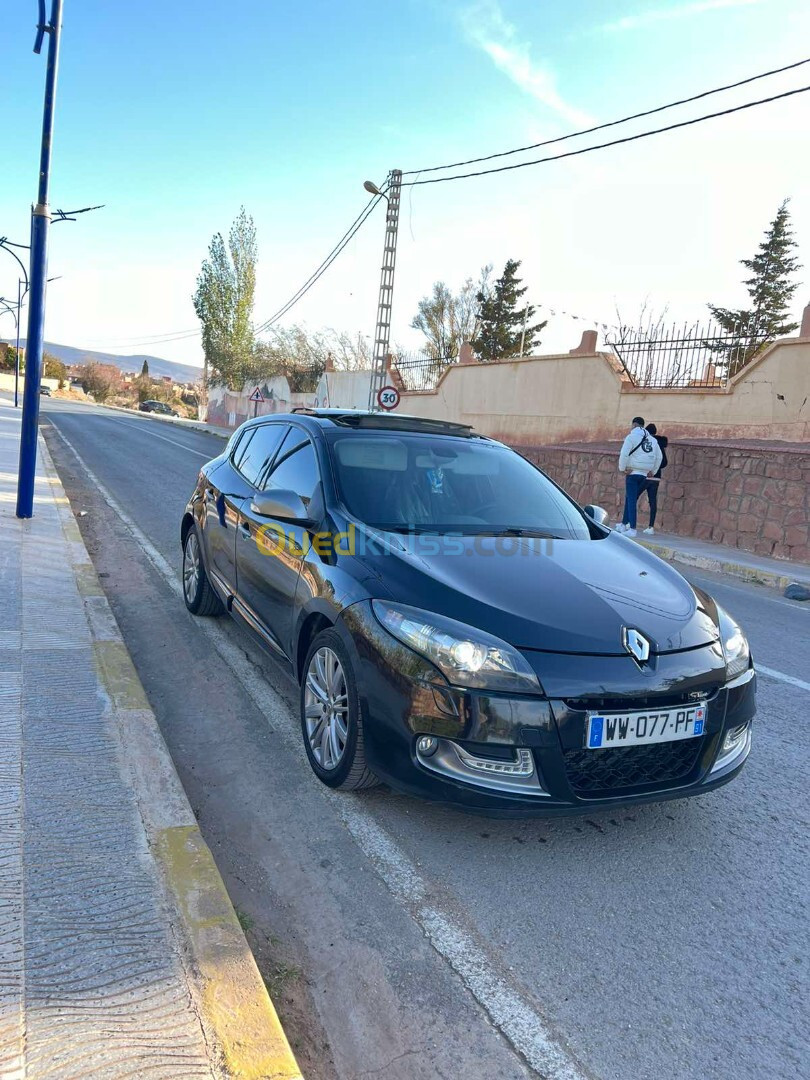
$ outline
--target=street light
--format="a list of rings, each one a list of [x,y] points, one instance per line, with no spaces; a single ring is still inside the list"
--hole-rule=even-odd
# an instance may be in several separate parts
[[[381,196],[387,199],[387,197],[379,187],[370,180],[366,180],[363,185],[364,189],[369,193],[376,196]]]

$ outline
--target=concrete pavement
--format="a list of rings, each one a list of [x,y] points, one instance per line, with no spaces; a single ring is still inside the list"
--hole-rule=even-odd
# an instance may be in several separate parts
[[[201,462],[220,451],[221,440],[86,408],[81,413],[47,402],[49,438],[93,558],[199,820],[235,903],[252,924],[247,933],[297,1051],[303,1032],[318,1054],[300,1062],[307,1077],[348,1079],[375,1072],[389,1080],[486,1079],[555,1075],[542,1054],[559,1050],[576,1074],[613,1080],[793,1078],[810,1053],[802,1009],[809,978],[806,885],[810,871],[810,789],[804,719],[810,700],[810,611],[767,588],[699,568],[680,567],[743,622],[761,673],[753,757],[736,783],[702,799],[634,809],[628,814],[546,822],[491,821],[378,790],[359,796],[327,793],[312,777],[302,751],[293,684],[233,622],[190,619],[179,596],[179,517]]]
[[[0,402],[0,888],[0,1077],[24,1080],[46,1077],[275,1077],[292,1080],[300,1074],[212,858],[204,842],[42,440],[32,521],[14,517],[20,413]]]

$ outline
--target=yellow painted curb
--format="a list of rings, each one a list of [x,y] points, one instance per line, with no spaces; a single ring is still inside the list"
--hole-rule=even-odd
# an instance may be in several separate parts
[[[783,590],[794,578],[788,575],[781,575],[774,571],[761,569],[741,563],[683,551],[679,549],[646,541],[639,541],[640,544],[665,561],[674,562],[700,569],[726,574],[749,582]]]
[[[91,608],[100,601],[110,616],[100,622],[111,637],[97,637],[99,623],[88,615],[98,676],[119,719],[150,846],[170,894],[195,972],[193,993],[204,1024],[223,1057],[227,1076],[241,1080],[304,1080],[298,1066],[211,853],[196,825],[181,824],[162,827],[163,822],[194,820],[192,812],[136,670],[105,597],[95,568],[87,555],[87,561],[74,561],[71,566],[80,594]],[[58,505],[66,538],[86,552],[80,532],[67,505]],[[64,496],[56,468],[40,435],[43,461],[54,491]],[[151,770],[150,785],[138,778],[138,763]],[[142,739],[132,725],[144,725],[148,734]],[[145,806],[143,799],[157,802]]]
[[[96,640],[93,644],[94,653],[101,680],[112,700],[117,710],[150,710],[150,706],[128,651],[122,640]]]
[[[196,826],[161,829],[155,837],[156,854],[163,866],[168,884],[182,913],[193,957],[203,981],[202,1002],[205,1020],[211,1025],[222,1047],[229,1075],[247,1080],[300,1080],[302,1076],[259,972],[210,851]]]

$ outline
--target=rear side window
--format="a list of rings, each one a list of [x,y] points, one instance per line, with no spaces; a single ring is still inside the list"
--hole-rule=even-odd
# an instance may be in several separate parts
[[[234,459],[235,466],[245,479],[254,486],[258,486],[258,480],[272,459],[281,442],[283,436],[286,430],[286,425],[280,424],[259,425],[254,431],[250,439],[243,450],[241,442]]]
[[[307,508],[320,480],[320,476],[314,449],[309,439],[299,430],[291,427],[278,456],[278,462],[262,487],[268,491],[275,489],[291,490],[300,496]]]

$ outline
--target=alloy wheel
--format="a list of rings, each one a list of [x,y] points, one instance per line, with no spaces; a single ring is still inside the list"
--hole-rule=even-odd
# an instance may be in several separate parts
[[[189,604],[193,603],[197,592],[200,570],[200,555],[199,546],[196,534],[193,529],[189,532],[184,550],[183,571],[183,585],[185,598]]]
[[[316,762],[325,770],[335,769],[343,758],[348,738],[348,697],[345,673],[337,655],[331,648],[323,647],[312,655],[306,677],[304,705],[306,732],[312,754]]]

